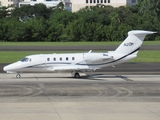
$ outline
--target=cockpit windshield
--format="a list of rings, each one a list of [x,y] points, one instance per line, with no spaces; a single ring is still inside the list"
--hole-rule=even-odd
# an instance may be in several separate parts
[[[20,60],[22,62],[29,62],[29,58],[22,58],[24,59]]]

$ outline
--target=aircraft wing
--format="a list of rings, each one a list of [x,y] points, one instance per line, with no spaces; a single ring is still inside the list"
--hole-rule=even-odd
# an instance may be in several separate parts
[[[96,70],[92,68],[91,68],[86,65],[85,66],[75,65],[66,65],[68,66],[63,66],[53,67],[53,70],[56,71],[74,71],[75,70],[77,71],[90,70],[88,71],[92,70]],[[97,67],[97,69],[98,69],[98,68]]]

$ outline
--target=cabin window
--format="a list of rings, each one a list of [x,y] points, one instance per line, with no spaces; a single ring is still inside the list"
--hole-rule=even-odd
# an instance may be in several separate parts
[[[86,0],[86,3],[88,3],[88,0]]]
[[[106,3],[106,0],[104,0],[104,3]]]
[[[66,57],[67,62],[68,61],[68,57]]]
[[[73,58],[72,56],[72,60],[75,60],[74,56]]]
[[[60,57],[60,61],[62,61],[62,57]]]
[[[108,0],[108,3],[110,3],[110,0]]]
[[[47,61],[50,61],[50,58],[47,58]]]
[[[56,58],[53,58],[54,61],[56,61]]]
[[[103,56],[109,56],[107,54],[103,54]]]

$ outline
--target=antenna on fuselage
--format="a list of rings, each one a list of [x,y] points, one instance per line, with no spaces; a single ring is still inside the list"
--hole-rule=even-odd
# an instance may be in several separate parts
[[[91,50],[87,53],[91,53],[93,51]]]

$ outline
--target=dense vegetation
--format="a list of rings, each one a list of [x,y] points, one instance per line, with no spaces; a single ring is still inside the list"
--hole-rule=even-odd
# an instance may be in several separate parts
[[[127,32],[134,29],[149,30],[158,32],[158,34],[151,35],[147,37],[147,40],[160,40],[160,0],[139,0],[138,5],[131,7],[127,6],[127,7],[122,6],[117,8],[113,8],[112,6],[105,6],[100,4],[94,7],[86,7],[78,11],[73,13],[65,10],[63,4],[61,3],[55,8],[48,8],[42,4],[37,4],[34,6],[23,6],[19,8],[16,8],[10,11],[8,7],[0,6],[0,41],[43,41],[86,41],[118,41],[123,40],[127,36]]]

